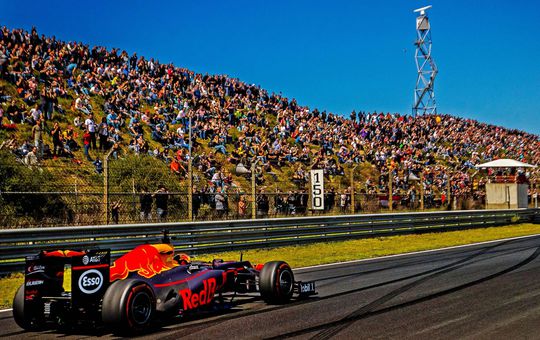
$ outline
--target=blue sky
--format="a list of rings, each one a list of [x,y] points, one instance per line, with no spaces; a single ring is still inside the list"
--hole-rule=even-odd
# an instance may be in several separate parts
[[[34,24],[40,33],[54,35],[63,40],[75,40],[90,44],[119,48],[204,73],[226,74],[296,99],[302,105],[348,115],[353,110],[411,113],[416,75],[414,59],[415,15],[411,10],[428,4],[434,5],[429,14],[432,26],[433,54],[439,69],[435,87],[439,111],[503,126],[540,134],[540,1],[411,1],[407,0],[365,1],[174,1],[152,4],[148,1],[94,1],[90,2],[58,1],[21,2],[0,0],[0,25],[30,29]]]

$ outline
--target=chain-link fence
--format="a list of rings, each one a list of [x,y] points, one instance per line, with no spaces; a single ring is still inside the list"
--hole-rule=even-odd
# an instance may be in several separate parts
[[[191,181],[184,175],[173,173],[160,161],[145,156],[144,158],[111,160],[99,171],[89,164],[71,164],[61,163],[48,167],[30,167],[18,162],[0,165],[0,228],[14,228],[38,226],[103,225],[117,223],[126,223],[219,220],[301,216],[439,210],[483,209],[485,205],[485,187],[475,182],[467,192],[452,187],[450,183],[434,189],[429,181],[418,180],[393,186],[377,183],[371,184],[360,174],[355,174],[354,170],[341,175],[325,175],[324,210],[312,210],[309,178],[283,174],[279,177],[270,171],[257,173],[253,178],[250,173],[217,179],[195,172]],[[529,207],[538,206],[538,185],[532,181],[529,192]]]
[[[0,213],[0,226],[11,228],[34,226],[49,226],[90,225],[108,224],[183,221],[190,221],[188,192],[109,192],[107,204],[104,193],[98,192],[3,192],[0,197],[1,206]],[[319,215],[334,215],[358,213],[377,213],[390,211],[388,195],[355,193],[353,202],[350,193],[325,193],[324,210],[311,210],[310,205],[310,198],[307,191],[300,192],[256,192],[256,205],[253,211],[252,194],[244,192],[210,193],[195,192],[192,197],[192,220],[197,221],[235,219],[264,218]],[[484,207],[484,202],[470,197],[454,197],[450,203],[445,197],[424,197],[424,210],[480,209]],[[392,211],[422,211],[420,197],[416,200],[406,196],[393,195]],[[13,209],[13,204],[20,204],[20,209]]]

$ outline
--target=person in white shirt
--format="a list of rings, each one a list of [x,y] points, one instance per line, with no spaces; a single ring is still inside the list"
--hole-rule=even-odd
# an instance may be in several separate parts
[[[93,117],[93,114],[90,114],[88,118],[85,121],[85,127],[87,128],[91,138],[91,142],[90,144],[92,149],[96,150],[97,149],[96,140],[96,124]]]

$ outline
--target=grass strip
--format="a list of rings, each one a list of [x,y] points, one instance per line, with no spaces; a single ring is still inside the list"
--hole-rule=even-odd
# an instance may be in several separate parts
[[[254,264],[266,262],[279,259],[287,262],[293,267],[300,267],[384,256],[389,255],[461,245],[500,239],[536,234],[540,233],[540,224],[532,224],[528,223],[507,226],[444,232],[438,232],[414,235],[389,236],[337,242],[319,243],[297,246],[289,246],[269,249],[247,250],[243,252],[243,258]],[[24,275],[20,273],[14,273],[0,280],[0,308],[10,308],[15,291],[24,282]],[[227,260],[239,259],[239,252],[227,252],[196,256],[196,260],[209,261],[215,258],[221,258]],[[67,274],[64,287],[70,287],[69,277]]]

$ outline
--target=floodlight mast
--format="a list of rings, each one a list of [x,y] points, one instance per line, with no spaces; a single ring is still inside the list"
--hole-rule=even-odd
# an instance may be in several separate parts
[[[420,13],[416,19],[417,40],[415,42],[416,50],[415,55],[415,59],[417,70],[417,79],[414,94],[414,104],[412,110],[413,117],[419,114],[436,114],[437,112],[434,89],[434,80],[438,72],[437,67],[432,57],[431,52],[432,46],[431,33],[429,19],[425,12],[433,6],[430,5],[414,10],[414,13]]]

